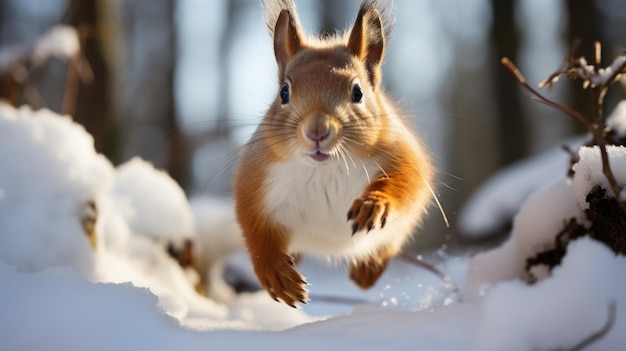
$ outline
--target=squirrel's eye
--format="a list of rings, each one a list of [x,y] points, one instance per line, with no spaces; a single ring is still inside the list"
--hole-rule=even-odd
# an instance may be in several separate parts
[[[363,98],[363,92],[359,84],[357,83],[355,83],[352,88],[351,97],[352,103],[361,103]]]
[[[289,87],[287,83],[285,83],[281,89],[280,92],[281,104],[284,105],[289,103],[290,101],[290,96]]]

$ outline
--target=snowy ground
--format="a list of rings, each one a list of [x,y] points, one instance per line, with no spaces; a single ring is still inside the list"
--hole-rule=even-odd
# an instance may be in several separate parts
[[[3,350],[135,350],[139,349],[230,350],[265,349],[344,350],[348,347],[364,350],[395,349],[455,350],[569,350],[609,322],[610,330],[584,350],[617,350],[626,344],[626,282],[620,278],[626,270],[626,259],[587,237],[571,244],[562,264],[550,274],[536,270],[539,281],[533,285],[526,284],[525,258],[547,247],[565,219],[582,216],[585,189],[598,182],[596,149],[582,149],[579,176],[572,182],[562,177],[546,180],[525,200],[515,218],[511,238],[500,247],[471,257],[436,253],[427,258],[452,278],[452,283],[444,283],[429,272],[397,259],[373,289],[363,292],[352,286],[343,267],[305,259],[300,269],[310,282],[311,304],[294,310],[270,299],[263,291],[236,295],[220,277],[227,263],[245,276],[251,277],[229,201],[212,199],[191,206],[180,188],[165,174],[138,158],[116,168],[94,151],[92,138],[73,121],[45,110],[15,109],[2,103],[0,110],[0,343]],[[166,253],[165,246],[182,247],[187,239],[197,242],[197,270],[184,269]],[[625,148],[611,148],[611,157],[619,163],[626,154]],[[212,298],[203,298],[193,288],[199,283]],[[619,181],[626,184],[626,169],[619,171]]]

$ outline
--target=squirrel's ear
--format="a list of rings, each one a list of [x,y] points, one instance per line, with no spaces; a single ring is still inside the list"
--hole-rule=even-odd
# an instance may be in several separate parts
[[[349,36],[347,47],[350,52],[361,60],[365,65],[372,86],[377,87],[381,81],[381,66],[384,54],[385,46],[385,35],[383,26],[379,13],[375,8],[369,7],[362,7],[359,12],[357,18]]]
[[[289,10],[283,9],[278,16],[273,32],[274,50],[280,73],[284,70],[288,60],[292,58],[304,45],[304,42],[301,35],[298,20]]]

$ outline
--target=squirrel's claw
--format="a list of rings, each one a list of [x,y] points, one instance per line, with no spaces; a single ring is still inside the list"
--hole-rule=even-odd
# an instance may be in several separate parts
[[[386,223],[389,211],[389,202],[386,200],[378,197],[368,196],[369,197],[356,199],[352,205],[348,212],[348,221],[353,220],[353,223],[351,227],[353,236],[358,232],[365,229],[368,233],[372,230],[383,227]]]

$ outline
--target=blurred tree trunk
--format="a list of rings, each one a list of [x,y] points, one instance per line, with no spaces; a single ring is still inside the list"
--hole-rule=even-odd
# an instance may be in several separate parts
[[[168,156],[166,162],[166,168],[171,176],[185,189],[191,180],[190,167],[192,150],[180,128],[175,109],[175,93],[174,80],[177,54],[175,14],[176,0],[167,0],[166,9],[166,13],[169,14],[166,18],[164,35],[170,47],[164,50],[169,56],[169,67],[164,67],[164,85],[168,89],[163,93],[168,96],[165,106],[164,116],[165,122],[165,132],[168,137]]]
[[[503,166],[526,155],[528,138],[527,126],[522,114],[518,83],[503,66],[499,65],[494,71],[495,102],[498,125],[497,131],[499,140],[500,154],[500,160]],[[520,38],[514,13],[516,5],[516,1],[491,0],[492,14],[491,38],[493,47],[493,63],[499,63],[502,57],[509,57],[513,62],[517,62]]]
[[[118,128],[123,136],[120,149],[115,161],[119,163],[135,156],[140,156],[158,168],[165,168],[178,183],[185,188],[189,177],[190,152],[178,124],[174,104],[174,73],[176,60],[175,17],[176,0],[153,1],[141,0],[122,0],[117,5],[121,23],[123,43],[111,49],[116,56],[117,66],[115,88],[116,100],[115,105]]]
[[[3,99],[13,105],[17,105],[20,97],[15,92],[18,88],[13,78],[9,76],[8,72],[0,71],[0,99]],[[9,20],[8,15],[10,9],[5,1],[0,1],[0,48],[6,45],[10,45],[11,43],[6,43],[6,38],[10,36],[10,31],[8,25]],[[1,67],[5,70],[7,68]]]
[[[101,35],[106,34],[98,31],[101,19],[98,2],[108,0],[70,0],[70,10],[69,23],[86,35],[83,41],[84,46],[82,50],[95,79],[90,82],[76,80],[75,101],[69,103],[72,108],[68,112],[73,111],[75,121],[83,125],[94,138],[96,150],[110,157],[116,141],[111,134],[113,130],[113,120],[110,107],[111,100],[110,75],[110,69],[104,57],[102,45],[103,41]]]
[[[8,8],[8,7],[5,1],[0,1],[0,46],[4,45],[4,40],[6,30],[5,28],[7,20]]]
[[[230,131],[229,125],[230,107],[230,88],[232,64],[230,64],[235,38],[238,33],[237,29],[244,26],[239,22],[246,18],[243,13],[247,8],[248,2],[240,0],[228,0],[226,9],[227,17],[220,41],[219,60],[219,76],[217,80],[220,84],[217,113],[217,118],[214,131],[217,138],[222,137],[227,138]]]

